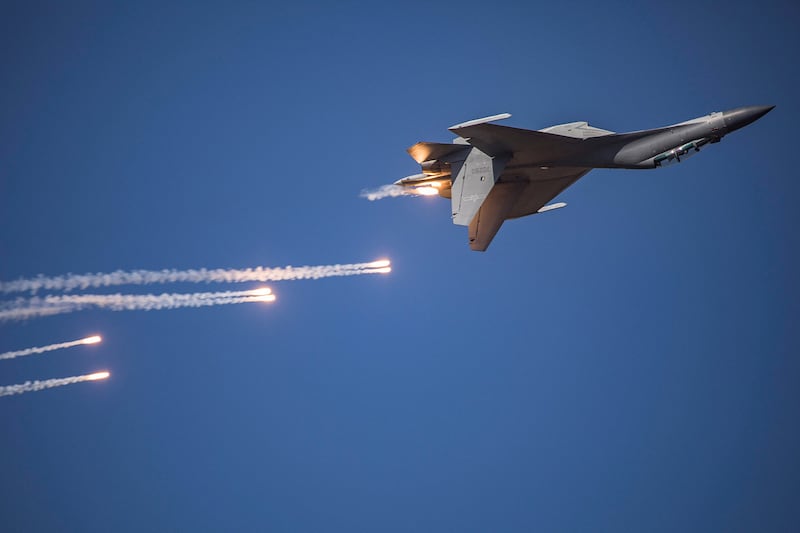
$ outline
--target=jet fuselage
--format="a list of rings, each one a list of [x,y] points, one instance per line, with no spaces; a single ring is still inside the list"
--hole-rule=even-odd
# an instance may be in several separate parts
[[[537,130],[528,130],[492,124],[498,120],[509,118],[510,114],[502,114],[457,124],[448,129],[457,136],[451,144],[420,142],[409,148],[408,152],[421,166],[422,173],[399,180],[394,184],[405,188],[409,194],[437,194],[451,200],[452,219],[455,224],[468,226],[470,249],[484,252],[504,220],[550,211],[565,204],[546,204],[594,168],[651,169],[677,163],[699,152],[706,146],[720,141],[724,136],[753,122],[769,112],[775,106],[748,106],[708,115],[665,127],[620,134],[590,126],[587,122],[574,122]]]
[[[605,135],[583,139],[578,143],[561,147],[554,153],[542,153],[535,150],[515,152],[505,169],[504,174],[514,175],[515,170],[527,167],[579,167],[602,168],[650,169],[676,162],[697,152],[705,145],[718,142],[724,136],[753,122],[771,110],[775,106],[750,106],[723,112],[718,112],[667,127],[630,133]]]

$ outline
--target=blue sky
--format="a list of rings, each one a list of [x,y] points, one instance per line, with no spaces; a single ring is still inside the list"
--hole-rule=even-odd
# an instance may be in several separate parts
[[[8,531],[531,531],[797,531],[800,484],[798,225],[796,163],[798,8],[787,1],[723,7],[709,2],[630,7],[624,3],[407,3],[393,7],[375,4],[141,3],[126,5],[11,2],[0,21],[0,279],[130,269],[272,266],[361,262],[389,256],[395,268],[391,275],[273,283],[277,303],[147,312],[88,311],[0,325],[0,352],[102,333],[103,344],[2,362],[0,385],[110,369],[112,379],[1,399],[0,524]],[[451,224],[447,201],[436,198],[360,199],[359,192],[419,171],[404,149],[420,140],[450,142],[449,124],[510,111],[509,125],[533,129],[581,119],[613,131],[645,130],[741,105],[777,104],[775,111],[684,164],[656,171],[593,171],[561,196],[567,209],[506,223],[486,254],[469,252],[465,229]],[[240,289],[244,286],[174,284],[129,292]]]

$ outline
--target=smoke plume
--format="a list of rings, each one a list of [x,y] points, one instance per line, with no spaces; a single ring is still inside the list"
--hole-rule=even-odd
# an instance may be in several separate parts
[[[0,353],[0,360],[10,359],[58,350],[64,349],[76,346],[100,342],[101,339],[98,335],[77,340],[38,347],[33,347],[19,350]]]
[[[90,374],[63,378],[57,378],[45,380],[27,381],[22,384],[4,386],[0,386],[0,397],[29,392],[33,392],[87,381],[93,381],[109,378],[109,373],[104,371]]]
[[[90,308],[100,308],[114,311],[135,310],[149,310],[172,309],[184,307],[199,307],[256,302],[271,302],[276,299],[269,289],[257,289],[248,291],[229,291],[219,292],[144,294],[140,295],[126,294],[111,294],[51,295],[26,299],[20,298],[0,305],[0,321],[21,320],[49,315],[72,312]]]
[[[276,268],[260,267],[241,269],[226,269],[150,270],[117,271],[109,273],[70,274],[50,277],[40,275],[33,278],[26,278],[5,282],[0,281],[0,293],[29,292],[33,294],[41,290],[63,291],[82,290],[89,288],[125,285],[142,285],[172,283],[176,282],[205,283],[217,282],[222,283],[284,281],[370,274],[385,273],[390,263],[386,260],[364,263],[293,267],[289,266]]]

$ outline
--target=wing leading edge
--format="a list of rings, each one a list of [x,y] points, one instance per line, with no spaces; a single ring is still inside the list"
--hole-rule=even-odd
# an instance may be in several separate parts
[[[548,154],[554,159],[564,154],[571,153],[584,141],[582,139],[550,133],[515,128],[493,124],[484,123],[470,126],[450,128],[451,132],[464,138],[470,145],[474,146],[489,155],[509,154],[519,152],[535,151]]]

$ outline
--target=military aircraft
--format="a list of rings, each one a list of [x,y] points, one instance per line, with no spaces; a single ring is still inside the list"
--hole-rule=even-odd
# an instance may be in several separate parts
[[[422,168],[422,173],[398,180],[394,184],[417,194],[436,194],[451,199],[453,223],[468,227],[470,249],[484,252],[505,220],[541,213],[563,207],[566,203],[547,203],[594,168],[652,169],[681,162],[707,146],[720,141],[724,136],[753,122],[772,110],[775,106],[750,106],[711,114],[662,128],[620,134],[590,126],[587,122],[572,122],[535,131],[497,125],[491,122],[511,117],[506,113],[460,123],[448,129],[457,136],[451,144],[420,142],[409,148],[408,153]]]

